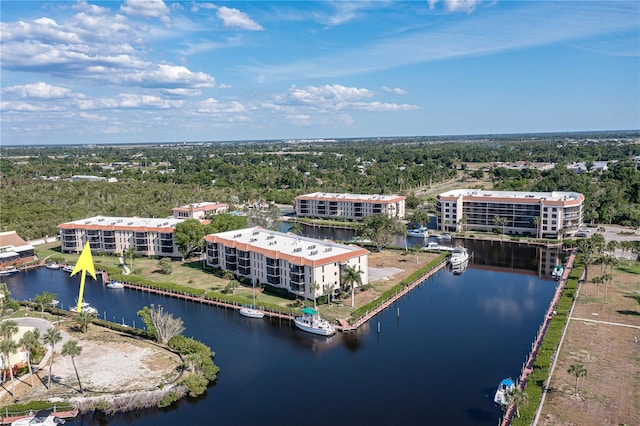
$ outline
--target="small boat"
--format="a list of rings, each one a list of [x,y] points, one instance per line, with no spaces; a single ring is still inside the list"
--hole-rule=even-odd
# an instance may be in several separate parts
[[[452,266],[459,266],[468,261],[469,259],[469,255],[467,249],[463,247],[459,246],[455,247],[450,256],[449,261]]]
[[[459,264],[453,265],[451,265],[451,272],[455,275],[459,275],[461,274],[467,269],[468,265],[468,260],[465,261]]]
[[[45,411],[43,412],[39,412],[34,415],[28,416],[11,422],[11,426],[30,426],[34,425],[43,426],[54,426],[64,424],[65,420],[56,416],[53,412],[49,411]]]
[[[556,280],[560,280],[562,277],[564,271],[564,267],[561,265],[556,265],[553,270],[551,276]]]
[[[252,318],[260,319],[264,317],[264,313],[256,308],[255,303],[256,299],[255,298],[255,283],[252,282],[252,290],[253,304],[250,306],[243,306],[239,311],[240,315],[247,317]]]
[[[411,229],[407,231],[407,235],[413,237],[427,238],[429,235],[427,227],[423,226],[417,228]]]
[[[454,249],[453,247],[441,245],[434,241],[432,241],[422,248],[426,250],[447,251],[453,251]]]
[[[99,313],[98,312],[98,310],[90,305],[84,306],[84,302],[83,305],[81,308],[81,312],[85,312],[95,314]],[[71,313],[72,312],[77,312],[77,305],[75,305],[70,308]]]
[[[50,303],[51,306],[53,307],[57,307],[59,304],[60,303],[59,300],[55,299],[53,299]]]
[[[502,408],[508,408],[507,396],[509,392],[515,388],[515,382],[510,378],[504,378],[500,383],[496,391],[494,398],[494,403]]]
[[[68,273],[72,273],[75,267],[74,265],[66,265],[61,269],[64,271]]]
[[[46,266],[47,269],[56,270],[60,269],[61,265],[56,262],[49,262],[51,263],[47,263]]]
[[[335,328],[330,323],[330,322],[321,318],[317,310],[310,308],[302,308],[302,316],[294,317],[294,324],[301,330],[311,333],[326,336],[330,336],[335,334]]]
[[[21,271],[14,266],[8,266],[0,270],[0,276],[4,276],[13,275],[19,273]]]
[[[253,305],[251,306],[243,306],[239,311],[240,315],[251,318],[255,318],[259,319],[264,317],[264,312],[261,311],[257,309]]]
[[[451,241],[452,239],[452,238],[451,234],[445,233],[438,235],[436,238],[443,241]]]
[[[111,280],[106,286],[107,288],[114,289],[120,289],[124,288],[124,284],[115,280]]]

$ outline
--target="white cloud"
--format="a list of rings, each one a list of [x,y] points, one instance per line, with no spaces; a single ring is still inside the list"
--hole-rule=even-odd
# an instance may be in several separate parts
[[[446,10],[452,12],[467,12],[469,13],[474,11],[476,7],[480,2],[480,0],[443,0],[443,3]],[[439,0],[429,0],[428,3],[430,9],[434,9]]]
[[[124,4],[121,6],[120,10],[127,15],[148,18],[159,18],[168,14],[169,12],[168,8],[162,0],[125,0]]]
[[[381,88],[386,92],[395,94],[399,95],[403,95],[407,94],[407,91],[405,89],[401,88],[391,88],[384,86]]]
[[[315,104],[313,103],[323,104],[328,102],[332,103],[336,102],[347,101],[355,99],[369,98],[373,95],[369,90],[361,88],[347,87],[336,84],[331,85],[326,85],[318,87],[311,86],[304,88],[298,88],[294,86],[290,87],[290,93],[293,98],[301,102]]]
[[[243,112],[247,109],[240,103],[235,101],[228,103],[222,103],[217,100],[213,98],[208,99],[197,103],[197,111],[200,113],[210,114],[213,113],[234,113]]]
[[[418,106],[409,104],[381,103],[383,102],[374,101],[369,103],[354,103],[350,105],[351,109],[360,110],[371,112],[378,112],[401,111],[405,111],[418,109]]]
[[[254,21],[246,14],[240,10],[226,7],[218,7],[217,15],[223,22],[226,27],[254,31],[264,30],[262,26]]]
[[[7,87],[2,89],[2,94],[13,94],[21,98],[55,99],[75,97],[74,96],[71,89],[64,87],[51,85],[44,82],[40,82],[36,83]]]
[[[95,98],[79,101],[78,104],[79,109],[84,110],[109,109],[136,109],[140,108],[153,109],[159,109],[180,108],[185,102],[181,100],[168,100],[160,97],[149,95],[130,94],[127,93],[112,97]]]

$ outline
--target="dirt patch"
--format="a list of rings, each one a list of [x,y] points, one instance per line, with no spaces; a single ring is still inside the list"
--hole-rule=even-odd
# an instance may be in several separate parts
[[[640,425],[640,328],[625,327],[624,325],[640,326],[640,305],[631,297],[640,285],[640,275],[627,273],[617,270],[613,272],[613,279],[607,290],[607,303],[604,303],[605,288],[592,283],[583,283],[568,328],[542,411],[539,425],[547,425]],[[578,398],[575,394],[575,377],[567,373],[569,366],[575,363],[583,364],[587,370],[587,377],[579,379]],[[591,277],[600,275],[599,265],[588,268]]]
[[[48,390],[46,386],[48,380],[49,364],[46,360],[34,377],[34,386],[31,388],[31,378],[27,375],[15,381],[15,397],[11,395],[11,384],[9,380],[2,385],[5,390],[0,398],[0,405],[12,404],[15,400],[22,401],[41,399],[101,396],[108,394],[116,395],[125,392],[148,391],[173,382],[179,375],[178,368],[181,362],[177,355],[150,342],[136,339],[94,326],[90,326],[90,332],[85,334],[68,330],[64,325],[60,327],[64,339],[55,346],[52,370],[52,386]],[[80,395],[78,383],[71,358],[60,355],[63,344],[70,338],[77,340],[83,352],[74,359],[85,393]]]

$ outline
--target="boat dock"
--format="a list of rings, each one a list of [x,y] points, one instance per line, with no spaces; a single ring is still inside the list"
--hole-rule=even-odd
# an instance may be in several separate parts
[[[51,414],[52,414],[59,418],[67,420],[68,419],[75,419],[79,413],[78,409],[67,411],[56,411],[54,406]],[[11,425],[12,422],[25,418],[31,417],[34,413],[32,412],[31,414],[27,413],[23,414],[24,415],[10,416],[8,415],[0,416],[0,425]]]
[[[518,382],[518,388],[524,392],[526,385],[526,380],[533,370],[535,361],[543,342],[546,332],[553,317],[558,303],[561,297],[565,285],[573,266],[577,253],[577,249],[574,249],[571,254],[567,262],[560,280],[545,316],[543,323],[539,330],[536,338],[532,345],[532,349],[523,366],[523,369]],[[514,416],[516,412],[515,405],[511,404],[507,409],[502,420],[501,426],[507,426],[511,425]]]

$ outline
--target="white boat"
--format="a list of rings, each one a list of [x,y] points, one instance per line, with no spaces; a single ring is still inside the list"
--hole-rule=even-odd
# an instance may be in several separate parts
[[[459,264],[453,265],[451,265],[451,272],[455,275],[459,275],[461,274],[467,269],[468,265],[468,260],[465,261]]]
[[[414,237],[427,238],[429,235],[427,227],[423,226],[421,226],[421,227],[408,230],[407,233],[408,236]]]
[[[240,315],[251,318],[255,318],[259,319],[264,317],[264,312],[261,311],[257,309],[253,306],[243,306],[239,311]]]
[[[251,306],[243,306],[239,311],[240,315],[251,318],[255,318],[259,319],[264,317],[264,312],[258,310],[255,306],[255,285],[256,284],[252,283],[252,287],[253,303]]]
[[[453,247],[442,245],[434,241],[432,241],[422,248],[426,250],[447,251],[453,251],[454,249]]]
[[[330,323],[330,322],[321,318],[317,310],[310,308],[302,308],[302,316],[294,317],[294,324],[300,329],[307,332],[327,336],[335,335],[335,328]]]
[[[8,266],[0,270],[0,276],[6,276],[15,274],[20,273],[20,270],[18,269],[14,266]]]
[[[494,403],[500,407],[504,408],[508,407],[507,396],[509,392],[515,388],[515,382],[510,378],[506,378],[501,381],[498,387],[494,396]]]
[[[81,304],[81,310],[82,312],[86,312],[96,314],[98,313],[97,309],[91,306],[89,302],[83,301]],[[77,307],[78,303],[76,299],[74,305],[71,306],[69,310],[72,312],[77,312]]]
[[[551,276],[556,280],[560,280],[562,277],[564,271],[564,267],[561,265],[556,265],[553,270]]]
[[[452,239],[452,238],[451,234],[445,233],[438,235],[436,238],[443,241],[451,241]]]
[[[47,269],[56,270],[60,269],[61,265],[55,262],[49,262],[51,263],[47,263],[46,266]]]
[[[58,301],[60,300],[54,299],[50,302],[50,304],[51,306],[56,307],[58,306],[60,302]]]
[[[106,286],[107,288],[114,289],[120,289],[124,288],[124,284],[115,280],[111,280]]]
[[[65,423],[65,420],[55,416],[53,412],[47,412],[43,413],[38,413],[35,415],[29,416],[16,420],[11,423],[11,426],[30,426],[34,425],[43,426],[53,426],[63,424]]]
[[[469,259],[469,255],[467,249],[463,247],[459,246],[455,247],[450,256],[449,261],[452,266],[459,266],[468,261]]]
[[[70,273],[72,273],[75,267],[74,265],[66,265],[61,269],[64,271]]]

